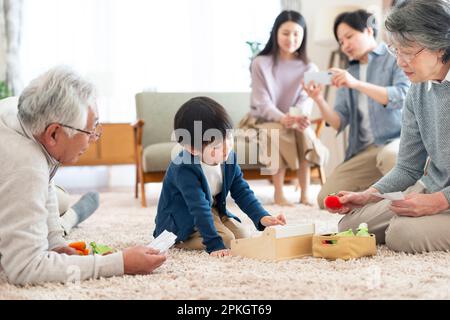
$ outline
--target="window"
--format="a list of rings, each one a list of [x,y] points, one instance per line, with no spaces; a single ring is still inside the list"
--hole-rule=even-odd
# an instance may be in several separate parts
[[[274,20],[280,10],[279,0],[264,1],[252,0],[38,0],[24,0],[24,24],[21,55],[24,84],[54,65],[63,64],[71,66],[91,79],[99,88],[99,108],[101,121],[130,122],[135,119],[134,94],[144,90],[171,91],[250,91],[249,57],[251,53],[246,41],[266,42]]]

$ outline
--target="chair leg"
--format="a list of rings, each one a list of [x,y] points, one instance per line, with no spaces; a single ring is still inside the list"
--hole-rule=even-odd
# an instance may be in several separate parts
[[[138,191],[139,179],[139,175],[138,168],[136,165],[136,176],[135,180],[136,178],[135,183],[135,199],[138,199]]]
[[[143,208],[146,208],[147,207],[146,198],[145,187],[145,183],[142,181],[140,182],[141,186],[141,203]]]
[[[321,182],[322,187],[326,182],[326,178],[324,169],[321,165],[319,168],[319,174]]]
[[[137,167],[136,176],[136,181],[139,181],[141,189],[141,202],[143,208],[147,207],[146,199],[145,186],[145,182],[143,169],[142,168],[140,163]],[[138,187],[137,183],[136,186],[136,192],[137,194]]]

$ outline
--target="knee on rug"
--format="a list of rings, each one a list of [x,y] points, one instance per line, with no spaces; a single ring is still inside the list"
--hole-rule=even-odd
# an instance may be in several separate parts
[[[325,189],[323,186],[319,193],[317,197],[317,202],[320,209],[325,209],[324,201],[326,197],[327,197],[329,193]]]
[[[407,222],[406,218],[394,219],[390,224],[386,231],[385,236],[386,234],[385,240],[386,246],[390,249],[397,252],[412,253],[418,253],[420,248],[419,249],[421,239],[419,237],[420,234],[414,231],[412,224]]]
[[[347,214],[339,221],[338,226],[338,232],[341,232],[346,231],[351,228],[355,233],[358,227],[360,223],[365,222],[366,221],[363,221],[350,214]]]

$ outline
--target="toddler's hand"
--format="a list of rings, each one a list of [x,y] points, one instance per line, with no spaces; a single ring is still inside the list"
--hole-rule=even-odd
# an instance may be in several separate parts
[[[228,249],[224,249],[222,250],[214,251],[210,253],[210,255],[216,257],[220,257],[231,256],[231,251]]]
[[[285,214],[279,214],[279,215],[275,217],[271,216],[266,216],[261,219],[260,222],[262,225],[267,227],[270,226],[282,225],[286,225],[286,219],[284,215]]]

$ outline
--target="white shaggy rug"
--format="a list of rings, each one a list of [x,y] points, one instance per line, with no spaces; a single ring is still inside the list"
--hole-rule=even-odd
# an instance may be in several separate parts
[[[78,285],[46,284],[41,286],[15,287],[7,283],[4,274],[0,274],[0,299],[186,299],[450,299],[450,253],[440,252],[417,255],[411,255],[395,253],[381,246],[376,257],[349,261],[328,261],[311,257],[280,262],[264,262],[236,257],[214,258],[203,252],[192,252],[175,249],[170,250],[167,262],[152,275],[144,276],[129,276],[87,281]],[[130,191],[101,194],[101,206],[97,213],[84,223],[70,235],[70,240],[98,241],[119,248],[151,242],[159,185],[148,185],[151,206],[143,210]],[[292,208],[283,208],[270,205],[272,188],[266,182],[257,182],[253,190],[273,215],[284,211],[290,224],[315,222],[318,233],[335,231],[339,217],[319,210],[299,205]],[[287,186],[288,198],[293,201],[297,198],[293,186]],[[237,213],[241,212],[230,202],[231,211]],[[249,219],[244,219],[249,228],[254,228]]]

